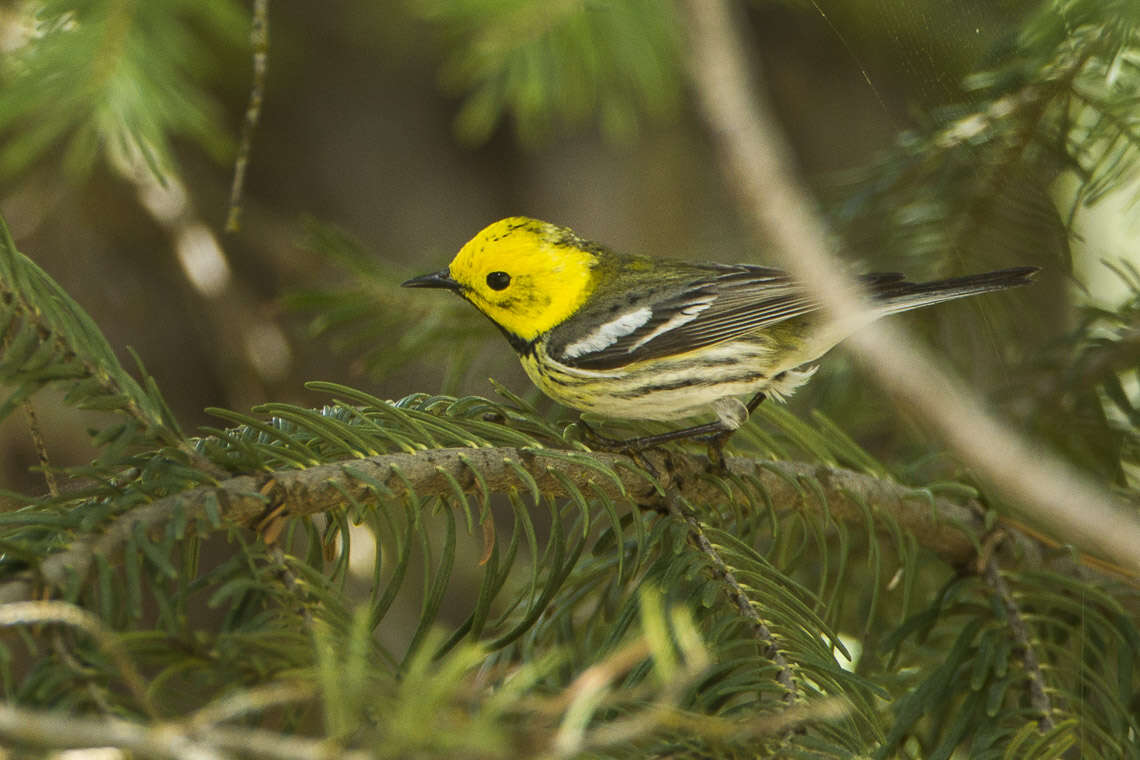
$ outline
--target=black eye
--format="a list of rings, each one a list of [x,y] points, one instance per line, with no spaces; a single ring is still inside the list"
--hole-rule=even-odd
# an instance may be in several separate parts
[[[486,277],[486,282],[489,287],[494,290],[499,291],[503,290],[509,286],[511,278],[508,273],[501,271],[490,272]]]

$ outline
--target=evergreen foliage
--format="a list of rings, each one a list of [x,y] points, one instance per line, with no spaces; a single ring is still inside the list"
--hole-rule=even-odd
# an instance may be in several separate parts
[[[65,487],[49,494],[8,494],[18,507],[0,515],[0,743],[33,757],[61,747],[117,746],[144,757],[477,757],[1116,758],[1140,756],[1138,590],[1134,579],[1018,522],[967,475],[924,479],[917,458],[877,458],[822,412],[803,418],[780,406],[764,405],[733,440],[726,472],[714,472],[692,446],[633,457],[589,450],[570,415],[546,414],[504,388],[500,399],[415,393],[393,402],[338,383],[309,384],[328,399],[321,409],[269,402],[248,412],[212,409],[219,425],[186,434],[143,369],[127,372],[92,319],[0,230],[0,419],[45,387],[61,391],[67,404],[110,412],[112,421],[91,436],[100,453],[89,466],[55,472]],[[933,271],[954,257],[934,256],[983,241],[1014,182],[1034,217],[1045,213],[1043,183],[1060,165],[1080,171],[1083,204],[1120,185],[1140,155],[1140,6],[1132,2],[1041,2],[1016,38],[1016,64],[976,72],[973,97],[941,122],[905,135],[836,207],[837,226],[855,242],[880,238]],[[228,37],[241,15],[230,2],[44,2],[37,34],[3,64],[0,164],[13,170],[71,131],[70,163],[88,166],[94,149],[128,142],[166,164],[165,147],[176,134],[221,141],[191,75],[208,56],[183,20]],[[414,6],[449,32],[451,81],[469,93],[460,130],[480,138],[508,111],[524,136],[539,137],[558,121],[592,116],[623,133],[638,109],[653,112],[672,102],[681,64],[679,18],[650,4],[430,1]],[[1136,295],[1118,309],[1089,309],[1072,333],[1011,381],[1025,426],[1135,503],[1140,410],[1126,374],[1134,370],[1140,275],[1122,268]],[[345,236],[314,226],[308,241],[358,276],[357,290],[296,294],[293,305],[318,311],[313,334],[357,353],[378,372],[430,350],[468,351],[452,364],[460,372],[478,340],[467,315],[399,292],[395,274],[363,262]],[[49,89],[95,61],[114,70],[75,101],[53,100]],[[74,56],[105,42],[119,13],[119,58]],[[1064,249],[1064,225],[1045,225]]]
[[[546,138],[559,126],[596,119],[607,136],[619,139],[633,137],[641,112],[659,115],[674,110],[682,77],[678,56],[679,28],[673,5],[652,0],[634,0],[602,6],[576,2],[536,3],[525,0],[502,0],[488,3],[481,0],[418,0],[412,5],[415,12],[438,27],[452,40],[452,53],[444,68],[444,81],[466,96],[455,125],[460,136],[471,141],[485,141],[505,114],[511,115],[520,138],[531,143]]]
[[[6,174],[22,170],[39,157],[63,144],[63,169],[81,174],[90,170],[103,150],[124,158],[142,155],[156,173],[171,169],[171,139],[185,136],[220,156],[231,140],[218,122],[216,107],[201,81],[211,70],[210,43],[220,40],[232,43],[241,39],[248,25],[240,6],[230,0],[166,0],[139,3],[126,0],[59,1],[23,4],[25,37],[5,53],[0,70],[0,131],[4,146],[0,151],[0,170]]]

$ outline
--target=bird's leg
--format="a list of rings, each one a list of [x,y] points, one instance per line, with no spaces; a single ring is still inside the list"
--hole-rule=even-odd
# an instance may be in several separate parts
[[[624,440],[609,438],[598,433],[590,425],[580,418],[579,423],[583,432],[583,437],[592,449],[597,450],[617,452],[623,453],[633,459],[635,463],[651,474],[655,478],[659,477],[657,469],[649,459],[644,456],[644,452],[651,446],[637,444],[644,439],[637,438]]]
[[[713,433],[707,437],[707,453],[711,468],[713,472],[722,473],[726,472],[726,465],[723,453],[723,449],[728,440],[732,435],[751,415],[755,410],[766,398],[766,394],[762,391],[755,394],[745,406],[746,412],[739,424],[731,428],[727,423],[723,423],[723,428],[718,432]]]
[[[725,432],[725,424],[719,421],[661,433],[626,439],[616,439],[602,436],[583,420],[579,418],[579,423],[585,434],[586,441],[592,448],[611,451],[628,453],[641,451],[671,441],[712,435]]]
[[[592,449],[606,451],[622,451],[628,448],[630,441],[621,439],[610,438],[599,433],[580,416],[578,420],[578,424],[582,431],[584,440]]]
[[[622,440],[609,438],[598,434],[583,420],[579,420],[588,443],[592,448],[629,453],[637,452],[676,440],[695,438],[708,440],[709,457],[716,469],[723,470],[724,464],[722,449],[728,439],[758,406],[765,398],[765,394],[759,391],[745,406],[738,403],[744,413],[733,424],[722,417],[716,421],[677,430]]]

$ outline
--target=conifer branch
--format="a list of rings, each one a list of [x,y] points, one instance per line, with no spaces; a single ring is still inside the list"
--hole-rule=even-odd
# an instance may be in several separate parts
[[[69,548],[45,558],[38,568],[38,579],[52,588],[83,581],[90,574],[95,556],[113,558],[137,530],[149,533],[163,528],[177,516],[191,525],[218,518],[218,525],[257,526],[285,518],[310,515],[343,508],[349,498],[368,504],[377,498],[376,488],[388,489],[385,499],[406,496],[410,485],[418,496],[452,496],[456,482],[468,493],[480,493],[484,483],[491,492],[528,491],[531,486],[520,478],[520,469],[528,473],[541,492],[557,496],[566,495],[566,483],[590,483],[604,496],[647,508],[668,508],[642,471],[629,467],[630,459],[620,454],[489,447],[485,448],[448,448],[377,456],[267,474],[245,475],[164,497],[120,515],[97,532],[78,537]],[[925,491],[848,470],[801,463],[760,461],[730,456],[726,466],[737,482],[752,481],[778,511],[797,510],[838,521],[861,524],[866,520],[865,505],[872,505],[872,512],[897,524],[927,550],[954,565],[967,564],[975,554],[975,538],[985,532],[979,504],[961,505]],[[730,496],[706,475],[707,460],[702,456],[655,452],[643,454],[657,472],[669,472],[668,487],[690,504],[754,503],[754,495],[735,489]],[[25,574],[0,586],[0,603],[35,598],[35,577]],[[1033,563],[1046,553],[1042,545],[1014,530],[1007,531],[1016,552]],[[1075,574],[1089,572],[1066,557],[1051,561],[1054,571]],[[802,481],[813,481],[818,488],[800,488]]]
[[[756,609],[752,601],[722,557],[706,536],[699,520],[682,502],[677,491],[671,487],[666,496],[669,513],[686,525],[692,539],[700,551],[708,560],[715,574],[725,585],[735,607],[750,624],[754,637],[761,643],[763,656],[769,659],[778,669],[777,680],[785,690],[784,701],[790,705],[795,704],[798,694],[794,672],[771,630]]]
[[[1034,647],[1031,641],[1029,630],[1019,607],[1007,583],[1002,575],[996,559],[991,555],[985,562],[983,576],[985,581],[993,590],[999,599],[1005,612],[1009,629],[1021,654],[1026,676],[1029,682],[1029,696],[1031,708],[1039,714],[1038,728],[1043,733],[1054,728],[1051,701],[1047,692],[1043,673]]]
[[[123,680],[140,706],[153,719],[157,714],[147,694],[144,680],[124,651],[120,642],[97,616],[77,606],[62,601],[24,601],[0,605],[0,627],[45,625],[50,624],[65,625],[82,631],[92,637],[117,667]]]
[[[30,399],[26,399],[21,403],[26,419],[29,433],[32,439],[38,461],[50,495],[56,497],[61,493],[52,466],[46,443],[43,437],[38,418]]]

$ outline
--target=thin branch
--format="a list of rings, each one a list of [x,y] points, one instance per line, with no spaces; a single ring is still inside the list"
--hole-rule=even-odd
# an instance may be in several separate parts
[[[253,52],[253,79],[243,124],[240,144],[235,162],[225,230],[231,233],[240,230],[241,199],[252,146],[253,134],[259,121],[264,95],[268,64],[269,34],[268,0],[254,0],[254,9],[251,21],[250,41]]]
[[[62,624],[81,630],[93,638],[119,670],[124,681],[137,701],[148,715],[154,718],[157,714],[147,694],[145,682],[124,650],[117,636],[105,626],[103,622],[93,614],[72,604],[60,601],[24,601],[0,604],[0,627],[51,624]]]
[[[59,495],[59,490],[46,445],[39,425],[38,418],[30,398],[25,398],[22,404],[29,430],[45,480],[50,495],[54,497]],[[10,324],[0,335],[0,345],[2,345],[4,354],[9,352],[11,340]]]
[[[1010,501],[1021,505],[1066,540],[1101,552],[1132,572],[1140,573],[1140,522],[1126,505],[1076,471],[1070,464],[1013,434],[985,411],[980,401],[958,380],[951,377],[918,345],[889,324],[877,323],[847,340],[866,369],[896,399],[920,415],[960,457]],[[768,242],[785,266],[811,289],[832,317],[844,322],[857,319],[865,312],[859,291],[832,254],[833,246],[808,194],[793,173],[792,154],[764,97],[750,84],[757,64],[747,60],[727,0],[687,0],[691,56],[690,69],[703,113],[719,145],[725,169],[757,236]]]
[[[81,536],[65,550],[45,558],[37,570],[39,580],[54,588],[85,581],[97,556],[113,558],[137,530],[147,532],[162,528],[176,517],[201,524],[215,510],[222,524],[255,526],[271,515],[274,519],[309,515],[342,508],[350,498],[368,504],[377,498],[373,483],[388,489],[392,498],[402,498],[410,485],[419,496],[450,495],[456,482],[467,492],[480,493],[482,488],[471,468],[477,469],[488,488],[497,493],[530,488],[520,480],[516,466],[521,464],[545,494],[566,495],[566,482],[591,483],[609,498],[646,506],[665,506],[647,480],[623,455],[508,448],[449,448],[406,454],[392,454],[253,476],[241,476],[168,496],[120,515],[97,532]],[[846,470],[792,462],[763,462],[734,457],[727,460],[728,471],[740,481],[753,482],[779,510],[798,510],[839,521],[861,524],[867,519],[862,505],[874,504],[876,514],[886,515],[925,548],[957,566],[968,562],[975,556],[974,537],[985,533],[979,504],[965,506],[933,496],[930,492]],[[677,494],[691,504],[754,503],[753,495],[736,490],[729,496],[704,475],[708,463],[704,457],[671,453],[667,469],[659,451],[644,455],[657,471],[669,469]],[[0,602],[35,598],[37,576],[32,572],[0,585]],[[1043,546],[1010,529],[1011,543],[1032,561],[1043,556]],[[1073,575],[1083,571],[1070,560],[1058,558],[1056,570]],[[800,480],[815,480],[818,490],[799,487]],[[602,472],[616,473],[616,480]]]
[[[40,467],[47,485],[49,494],[54,497],[59,496],[60,490],[51,463],[45,440],[42,434],[37,415],[30,399],[25,399],[21,404],[27,420],[28,427],[37,455]]]
[[[644,660],[652,653],[646,638],[640,638],[623,647],[603,660],[588,667],[564,690],[560,701],[564,703],[564,719],[551,740],[553,755],[557,757],[572,757],[581,755],[591,717],[600,708],[604,706],[605,699],[614,689],[614,684],[619,678]],[[625,738],[630,741],[636,736],[630,733]]]
[[[342,749],[328,739],[312,739],[300,736],[284,734],[269,730],[241,727],[217,726],[202,735],[201,740],[214,747],[230,751],[242,757],[261,758],[265,760],[372,760],[381,754],[365,750],[354,750]]]
[[[147,392],[135,382],[114,357],[98,356],[98,350],[83,350],[82,341],[104,340],[101,335],[91,336],[92,329],[72,314],[68,325],[53,325],[50,318],[37,304],[30,301],[28,288],[15,288],[16,283],[0,278],[0,302],[10,318],[0,340],[3,352],[7,352],[11,338],[20,329],[36,329],[40,344],[51,344],[56,355],[64,362],[74,361],[78,370],[68,369],[50,380],[44,379],[37,382],[43,386],[55,381],[71,381],[86,379],[94,381],[103,395],[123,398],[115,410],[134,418],[156,442],[180,448],[197,466],[208,472],[215,470],[214,466],[194,451],[177,427],[170,424],[154,406],[161,403],[147,397]],[[7,227],[0,218],[0,251],[21,280],[46,281],[52,287],[58,287],[26,257],[19,253]],[[145,409],[139,404],[140,396],[153,408]],[[69,336],[68,331],[77,331],[81,337]],[[90,390],[87,395],[97,395]]]
[[[115,747],[144,756],[174,760],[227,760],[232,757],[247,757],[268,760],[366,760],[377,757],[388,757],[390,753],[343,749],[326,741],[245,726],[205,725],[198,719],[141,724],[114,717],[80,717],[59,711],[39,711],[0,702],[0,739],[7,745],[17,743],[40,749],[77,749]],[[849,703],[839,698],[827,698],[748,720],[726,716],[695,715],[668,703],[652,703],[632,716],[604,722],[584,734],[566,751],[556,745],[538,758],[575,757],[613,747],[629,747],[632,742],[661,730],[733,742],[745,742],[788,731],[803,723],[838,720],[850,712]],[[261,690],[269,705],[291,701],[307,687],[284,684],[278,694],[276,686]],[[582,674],[593,680],[612,676],[590,670]],[[582,690],[581,677],[562,696]],[[265,705],[251,704],[255,712]]]
[[[1032,708],[1039,714],[1038,727],[1041,732],[1050,731],[1054,726],[1051,701],[1046,689],[1044,676],[1031,639],[1028,627],[1014,598],[998,566],[996,559],[990,556],[985,563],[983,577],[1000,600],[1005,611],[1009,629],[1021,653],[1026,676],[1029,682],[1029,697]]]
[[[270,708],[288,704],[313,700],[319,694],[315,683],[304,681],[285,681],[270,683],[229,694],[210,703],[189,716],[185,721],[186,726],[202,731],[223,722],[265,712]]]
[[[205,730],[193,730],[177,723],[140,724],[112,717],[86,718],[59,711],[35,711],[0,702],[0,735],[8,744],[19,743],[39,748],[74,749],[105,747],[109,746],[132,751],[144,756],[174,760],[224,760],[236,756],[262,758],[269,760],[369,760],[374,754],[366,751],[340,749],[326,741],[286,735],[247,727],[235,728],[213,726]]]
[[[778,669],[777,680],[785,690],[784,700],[789,706],[796,702],[798,695],[794,671],[782,652],[774,635],[754,606],[751,599],[705,534],[701,524],[691,509],[686,508],[676,488],[671,486],[666,493],[667,509],[675,518],[684,522],[699,551],[708,559],[716,576],[724,583],[727,593],[740,613],[751,625],[753,636],[761,643],[763,656],[770,660]]]
[[[741,743],[759,740],[779,734],[788,734],[804,724],[839,720],[851,713],[850,703],[839,697],[828,697],[789,707],[779,712],[740,721],[739,716],[699,715],[665,707],[647,709],[647,714],[605,723],[594,729],[583,744],[582,750],[597,752],[614,747],[627,749],[633,739],[664,726],[676,735],[700,736],[705,739]]]

